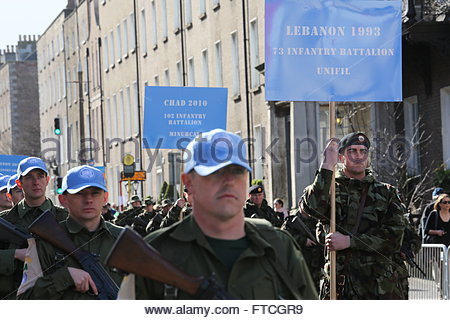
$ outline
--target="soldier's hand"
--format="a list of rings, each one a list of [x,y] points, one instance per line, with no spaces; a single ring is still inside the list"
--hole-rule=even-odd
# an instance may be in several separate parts
[[[317,243],[308,238],[306,240],[306,247],[310,247],[318,245],[317,244]]]
[[[338,232],[334,232],[336,233],[331,233],[326,236],[325,241],[326,246],[332,251],[337,251],[345,249],[350,247],[350,238],[348,235],[344,235]]]
[[[15,251],[14,258],[23,262],[25,261],[26,248],[22,248],[24,249],[16,249]]]
[[[322,168],[330,170],[333,170],[335,166],[338,162],[338,149],[339,139],[335,138],[332,138],[328,143],[324,150],[323,155],[324,153],[324,158],[322,162],[321,167]]]
[[[89,274],[85,271],[81,269],[76,268],[68,267],[68,270],[74,282],[75,286],[75,290],[84,293],[88,291],[91,287],[93,293],[98,296],[98,291],[94,282]]]
[[[175,205],[181,208],[183,208],[184,207],[186,202],[183,198],[179,198],[176,202]]]

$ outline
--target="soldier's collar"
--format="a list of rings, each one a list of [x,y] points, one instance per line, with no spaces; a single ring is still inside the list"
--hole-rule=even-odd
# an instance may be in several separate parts
[[[85,227],[80,224],[69,215],[69,216],[66,221],[66,226],[69,233],[74,234],[81,232],[84,228],[88,233],[89,231]],[[105,222],[103,218],[101,217],[99,226],[95,232],[98,232],[104,229],[108,231],[109,233],[109,231],[105,226]]]
[[[335,175],[337,180],[338,180],[341,182],[348,182],[352,180],[356,180],[357,179],[348,178],[350,177],[346,176],[343,170],[344,169],[340,169],[338,170],[337,170]],[[374,180],[373,172],[369,169],[366,169],[365,172],[366,173],[365,177],[361,180],[358,180],[362,183],[372,183]]]
[[[47,197],[43,204],[38,207],[30,207],[27,203],[26,205],[25,199],[23,199],[17,204],[18,208],[19,217],[22,218],[31,210],[33,210],[36,208],[38,208],[43,212],[52,208],[52,203]]]

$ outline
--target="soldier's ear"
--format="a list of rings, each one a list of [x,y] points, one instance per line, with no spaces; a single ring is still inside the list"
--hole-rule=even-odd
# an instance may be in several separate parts
[[[338,161],[339,163],[343,163],[344,161],[345,156],[339,153],[338,156]]]

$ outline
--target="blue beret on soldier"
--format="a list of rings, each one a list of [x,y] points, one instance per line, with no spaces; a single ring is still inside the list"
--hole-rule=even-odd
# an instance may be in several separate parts
[[[370,149],[370,141],[366,135],[360,132],[355,132],[348,134],[341,139],[339,143],[339,150],[338,148],[339,153],[343,153],[343,152],[348,146],[355,145],[363,145],[367,147],[367,149]]]

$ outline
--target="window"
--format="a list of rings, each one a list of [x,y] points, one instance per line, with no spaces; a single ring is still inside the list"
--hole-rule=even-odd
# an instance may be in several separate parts
[[[109,125],[112,127],[112,139],[118,138],[118,127],[119,125],[117,117],[119,114],[117,108],[117,98],[116,94],[114,94],[112,100],[110,112],[111,121]]]
[[[72,98],[74,102],[76,102],[78,98],[78,90],[77,92],[78,86],[78,73],[75,65],[73,68],[73,72],[72,89]]]
[[[156,6],[155,1],[152,1],[151,4],[152,23],[152,43],[153,49],[156,49],[157,47],[158,38],[157,37],[157,21]]]
[[[109,66],[109,49],[108,40],[108,36],[106,36],[104,37],[103,50],[103,61],[105,69],[107,69]]]
[[[167,14],[167,9],[166,0],[161,0],[161,9],[162,27],[162,33],[163,41],[166,41],[168,37],[168,33]]]
[[[180,5],[179,0],[174,0],[174,12],[173,16],[174,28],[174,32],[177,33],[180,31]]]
[[[121,60],[122,52],[122,43],[121,34],[122,36],[120,24],[118,24],[116,28],[116,54],[118,62],[122,61]]]
[[[120,120],[122,121],[127,118],[125,118],[125,114],[124,95],[123,90],[120,90],[119,93],[119,103],[117,107],[117,113],[119,117]],[[119,125],[119,126],[121,129],[120,136],[121,134],[120,138],[125,139],[126,137],[126,131],[128,130],[127,126],[127,122],[126,121],[124,125]]]
[[[64,34],[62,30],[59,35],[60,39],[60,50],[63,51],[64,49]]]
[[[164,71],[164,85],[166,86],[170,86],[170,79],[169,70],[167,67]]]
[[[185,24],[188,29],[191,25],[192,27],[192,7],[191,0],[185,0]]]
[[[221,41],[217,41],[215,44],[215,74],[216,86],[221,87],[223,86],[223,77],[222,72],[223,74],[222,65],[222,54]]]
[[[67,85],[69,90],[68,89],[67,95],[67,99],[69,104],[69,106],[72,100],[72,85],[71,81],[72,81],[71,77],[71,73],[69,70],[67,75],[68,83]]]
[[[131,111],[132,118],[134,122],[133,125],[134,132],[137,136],[139,130],[140,122],[139,124],[138,103],[138,93],[137,82],[134,82],[133,85],[133,96],[132,113]]]
[[[258,29],[257,20],[256,18],[250,21],[250,58],[251,80],[251,89],[257,89],[260,85],[259,71],[254,68],[260,64],[259,59],[259,50]]]
[[[127,54],[129,50],[129,46],[128,29],[128,22],[126,17],[123,21],[123,30],[122,28],[123,34],[123,38],[122,51],[122,55],[124,58]],[[134,26],[131,26],[131,28],[134,28]]]
[[[206,0],[199,0],[200,4],[199,2],[199,12],[200,10],[199,15],[200,19],[204,18],[205,16],[206,18]]]
[[[202,66],[203,82],[203,86],[208,87],[209,87],[209,71],[208,56],[207,49],[204,49],[202,52]]]
[[[72,32],[72,38],[71,36],[72,44],[72,48],[71,48],[73,52],[74,54],[77,46],[76,45],[76,41],[75,32]]]
[[[179,86],[183,86],[183,74],[181,61],[177,61],[176,65],[177,73],[177,85]]]
[[[192,57],[191,56],[188,60],[188,86],[195,86],[195,79],[194,58]]]
[[[254,157],[255,161],[254,170],[254,179],[263,179],[264,175],[263,151],[264,141],[264,130],[262,126],[258,125],[254,127],[255,140],[254,143]]]
[[[147,52],[147,34],[146,27],[147,29],[146,22],[145,9],[142,9],[141,12],[141,42],[142,52],[145,56]]]
[[[114,65],[115,61],[115,51],[114,34],[112,30],[110,33],[109,43],[110,47],[109,49],[110,53],[110,57],[109,61],[112,67]]]
[[[441,109],[441,113],[443,145],[443,161],[447,166],[448,170],[450,167],[450,139],[443,137],[450,137],[450,130],[448,125],[450,122],[450,86],[443,88],[441,88],[440,93]]]
[[[419,166],[419,154],[418,150],[419,144],[419,124],[418,105],[417,96],[412,97],[404,99],[404,116],[405,134],[405,138],[407,142],[404,147],[408,148],[409,145],[409,150],[404,150],[407,162],[407,170],[409,175],[414,175],[419,174],[420,167]]]
[[[65,98],[66,96],[66,83],[65,70],[64,65],[62,65],[60,70],[61,76],[62,93],[62,98]]]
[[[135,24],[135,18],[134,13],[131,13],[130,16],[130,25],[129,23],[130,29],[130,33],[129,42],[130,40],[129,46],[131,50],[134,50],[135,48],[136,41]]]
[[[232,93],[233,97],[239,96],[240,92],[240,80],[239,59],[239,48],[237,31],[235,31],[231,33],[231,47],[232,53],[231,51],[232,75]]]
[[[128,115],[128,117],[126,117],[128,122],[128,129],[126,133],[128,137],[131,137],[133,134],[133,119],[134,117],[133,112],[133,108],[131,102],[131,97],[130,86],[127,86],[125,92],[126,106],[125,110]]]

